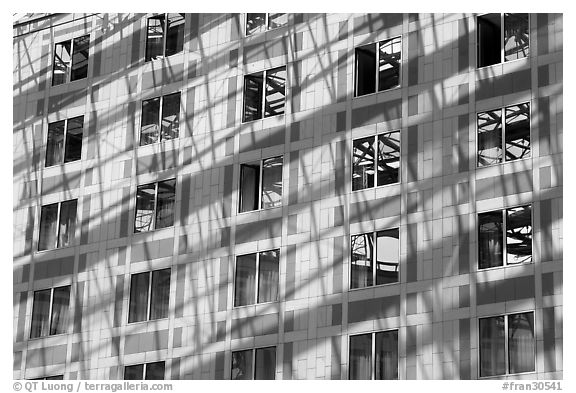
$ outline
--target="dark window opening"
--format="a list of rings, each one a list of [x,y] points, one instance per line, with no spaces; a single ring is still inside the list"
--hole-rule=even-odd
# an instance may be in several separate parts
[[[399,229],[395,228],[372,233],[368,233],[351,236],[351,277],[350,288],[353,289],[399,282]],[[376,244],[373,242],[376,238]]]
[[[168,316],[171,268],[158,270],[150,272],[138,273],[131,276],[128,324],[130,323],[167,318]]]
[[[53,64],[52,85],[55,86],[77,80],[83,79],[87,77],[90,39],[89,35],[87,35],[62,42],[55,45]]]
[[[173,55],[183,51],[185,20],[185,14],[181,13],[170,13],[153,16],[147,19],[147,32],[145,62],[158,59]]]
[[[82,115],[71,119],[54,122],[49,124],[48,129],[48,136],[47,141],[45,166],[49,167],[54,165],[76,161],[81,159],[83,128],[84,119]]]
[[[279,281],[279,261],[280,251],[277,249],[273,250],[238,256],[237,258],[234,285],[234,305],[235,307],[261,303],[278,301]]]
[[[266,347],[232,352],[231,380],[274,380],[276,371],[276,347]]]
[[[165,361],[160,361],[158,362],[132,365],[124,367],[124,380],[164,380],[165,368]]]
[[[398,331],[395,330],[364,334],[350,336],[349,359],[349,380],[393,380],[398,379]]]
[[[246,27],[245,32],[246,36],[262,32],[268,30],[280,27],[287,25],[288,21],[288,14],[284,13],[246,13]]]
[[[279,156],[261,160],[263,161],[242,164],[240,168],[239,207],[239,213],[262,209],[271,208],[281,206],[282,200],[282,182],[283,160],[283,156]]]
[[[77,200],[70,200],[68,201],[42,206],[41,211],[38,251],[40,251],[70,246],[73,244],[75,229],[77,205]]]
[[[394,38],[356,48],[355,53],[355,97],[391,89],[400,85],[401,57],[402,41],[400,36]]]
[[[355,140],[353,142],[352,177],[352,189],[353,191],[380,186],[397,183],[399,182],[400,150],[400,131],[394,131],[381,134],[375,137],[368,137]],[[377,156],[374,150],[377,149]]]
[[[61,287],[37,291],[34,292],[30,338],[35,338],[66,333],[68,329],[69,317],[70,289],[70,285]]]
[[[529,56],[529,18],[528,14],[508,13],[501,14],[497,13],[481,15],[477,17],[477,59],[478,67],[484,67],[508,61],[524,58]]]
[[[170,179],[161,182],[142,185],[137,187],[136,202],[136,210],[134,228],[135,233],[150,231],[173,226],[174,222],[175,196],[176,179]]]
[[[286,66],[273,69],[244,76],[244,95],[243,122],[247,122],[259,119],[283,114],[285,106]]]
[[[159,141],[163,141],[178,138],[179,134],[180,95],[180,92],[171,94],[142,101],[141,131],[140,136],[140,146],[151,144]]]

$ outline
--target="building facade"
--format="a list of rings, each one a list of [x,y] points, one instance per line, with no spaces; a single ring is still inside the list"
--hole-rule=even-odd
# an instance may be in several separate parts
[[[167,14],[27,14],[14,21],[13,155],[14,291],[13,331],[14,379],[401,379],[562,378],[562,14]]]

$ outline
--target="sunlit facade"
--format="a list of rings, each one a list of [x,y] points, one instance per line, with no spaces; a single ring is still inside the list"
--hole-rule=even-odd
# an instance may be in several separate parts
[[[13,327],[14,379],[561,379],[563,370],[562,229],[563,160],[562,15],[552,14],[162,14],[17,14],[13,30],[13,223]]]

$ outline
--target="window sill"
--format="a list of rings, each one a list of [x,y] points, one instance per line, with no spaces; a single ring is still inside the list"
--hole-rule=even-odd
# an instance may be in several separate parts
[[[67,332],[63,332],[65,333],[60,333],[56,334],[48,335],[37,337],[32,338],[28,338],[28,341],[36,341],[44,339],[47,339],[55,337],[61,337],[71,333]]]
[[[378,284],[369,286],[354,288],[349,288],[348,291],[354,291],[363,290],[367,289],[378,288],[395,285],[396,284],[400,284],[400,281],[395,282],[382,284]]]
[[[237,212],[238,215],[245,215],[251,213],[258,212],[271,211],[275,209],[280,208],[284,205],[282,204],[281,204],[277,206],[264,208],[247,211],[241,212]]]
[[[352,193],[361,191],[377,189],[389,186],[396,186],[401,184],[401,181],[398,181],[398,182],[386,184],[384,185],[374,186],[360,189],[354,190],[351,191],[354,192]]]
[[[234,305],[233,308],[235,310],[241,309],[247,307],[252,307],[266,305],[278,304],[279,302],[279,300],[273,300],[275,301],[263,302],[256,303],[244,305],[237,305],[239,306]]]
[[[526,265],[534,265],[534,264],[533,260],[532,262],[526,262],[514,264],[506,264],[499,266],[489,267],[483,268],[477,267],[476,272],[494,271],[498,269],[505,269],[505,268],[521,266]]]
[[[481,166],[479,166],[477,162],[476,169],[478,169],[489,168],[496,167],[500,165],[504,165],[509,164],[526,161],[532,159],[532,155],[530,155],[526,157],[513,160],[509,160],[493,164]]]
[[[529,56],[523,58],[505,61],[489,65],[478,67],[480,66],[476,66],[476,70],[486,70],[490,67],[492,67],[500,65],[511,64],[511,63],[525,61],[529,63],[529,59],[531,58],[530,54]]]
[[[536,370],[532,370],[534,371],[524,372],[518,373],[504,374],[489,376],[478,376],[478,379],[485,380],[494,379],[511,378],[515,378],[519,376],[529,375],[532,374],[536,374]]]
[[[241,123],[242,124],[247,124],[252,123],[258,121],[265,121],[268,119],[277,118],[275,117],[283,116],[287,113],[285,112],[280,114],[264,117],[257,119],[250,120],[246,121],[242,120]]]
[[[35,253],[38,254],[44,253],[57,250],[69,249],[75,247],[75,244],[67,246],[53,248],[49,249],[41,250],[36,250]]]
[[[154,319],[149,319],[141,321],[127,322],[126,321],[127,326],[133,326],[137,324],[140,324],[154,322],[165,321],[169,320],[170,317],[168,316],[166,317]]]
[[[359,98],[374,96],[381,93],[384,93],[397,90],[401,88],[403,86],[400,84],[395,86],[384,90],[378,91],[372,93],[368,93],[361,95],[355,95],[354,94],[353,99],[361,99]]]

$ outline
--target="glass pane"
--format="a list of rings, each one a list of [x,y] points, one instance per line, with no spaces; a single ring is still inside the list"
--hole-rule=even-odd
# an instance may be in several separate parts
[[[531,206],[525,206],[507,209],[506,226],[506,238],[507,264],[532,263],[532,233],[531,210]]]
[[[47,380],[63,380],[63,375],[56,375],[54,376],[50,376],[43,379]]]
[[[46,336],[49,334],[50,312],[50,300],[51,292],[50,288],[45,290],[37,291],[34,292],[30,338],[34,338]]]
[[[363,335],[350,336],[350,352],[349,359],[350,363],[349,376],[349,380],[368,380],[372,379],[372,334],[363,334]]]
[[[73,245],[75,232],[75,228],[77,208],[77,200],[69,200],[71,201],[62,202],[60,209],[60,215],[58,235],[58,247],[64,247],[68,246]]]
[[[377,182],[378,186],[396,183],[399,182],[400,147],[400,131],[395,131],[387,133],[378,136]]]
[[[159,127],[160,101],[160,97],[142,101],[142,111],[141,130],[140,145],[143,146],[158,141]]]
[[[164,23],[165,15],[160,15],[148,18],[147,29],[146,52],[145,61],[155,60],[163,57],[163,49]]]
[[[72,62],[71,79],[72,81],[82,79],[87,77],[88,66],[89,50],[89,43],[90,39],[89,35],[85,35],[87,36],[79,37],[74,39]]]
[[[503,225],[502,212],[499,211],[483,213],[478,215],[479,221],[478,245],[479,257],[479,269],[488,268],[503,265]]]
[[[153,183],[140,186],[137,187],[136,204],[136,208],[134,232],[145,232],[153,229],[155,197],[156,185]]]
[[[506,374],[505,348],[505,328],[503,315],[498,317],[484,318],[479,320],[480,336],[480,377],[499,375]]]
[[[386,90],[400,85],[401,48],[402,46],[401,37],[397,37],[392,39],[386,40],[379,43],[379,60],[378,83],[378,91]]]
[[[267,348],[262,348],[256,349],[255,368],[255,380],[275,380],[276,353],[276,347],[269,347]]]
[[[279,250],[271,250],[273,251],[260,252],[259,270],[258,303],[277,301],[278,299],[279,271]]]
[[[174,94],[168,95],[163,97],[162,112],[162,119],[161,123],[162,131],[161,140],[173,139],[178,138],[179,132],[179,124],[180,102],[180,92]]]
[[[381,231],[377,232],[376,261],[376,285],[398,282],[399,266],[399,229],[391,229],[389,230]]]
[[[256,282],[256,254],[247,254],[249,255],[238,256],[236,264],[235,285],[234,306],[240,306],[254,304],[255,300]]]
[[[393,380],[398,379],[398,330],[381,332],[375,334],[375,380]]]
[[[66,135],[66,144],[64,162],[70,162],[82,159],[81,158],[82,145],[83,129],[83,116],[79,116],[68,120]]]
[[[57,121],[59,122],[50,123],[48,127],[48,134],[46,150],[46,162],[45,166],[49,167],[63,162],[64,150],[64,135],[65,121]]]
[[[262,179],[262,193],[261,204],[263,209],[280,206],[282,202],[282,179],[283,157],[275,157],[263,160]]]
[[[247,75],[244,79],[244,103],[243,122],[246,122],[262,118],[263,78],[263,73],[255,73],[257,74]]]
[[[264,31],[265,29],[266,17],[266,13],[248,13],[246,16],[246,36],[259,32]]]
[[[38,250],[41,251],[55,248],[57,245],[57,223],[58,207],[58,203],[50,204],[51,205],[42,206],[41,213]]]
[[[68,82],[68,76],[70,72],[71,54],[71,41],[69,40],[55,45],[55,50],[53,66],[53,72],[52,85],[54,86],[62,84]]]
[[[501,109],[480,113],[479,113],[477,118],[478,124],[478,166],[486,166],[501,163],[503,158],[502,155],[502,132]]]
[[[373,234],[368,232],[367,234],[355,235],[351,237],[351,288],[359,288],[373,285]]]
[[[376,44],[371,44],[356,48],[355,52],[356,66],[356,81],[355,96],[361,96],[367,94],[376,92],[376,66],[377,62],[376,55]]]
[[[168,25],[167,29],[166,50],[166,57],[183,51],[184,32],[185,22],[185,14],[181,13],[168,13],[167,16]]]
[[[170,180],[162,181],[158,183],[158,191],[156,213],[156,229],[174,226],[174,212],[176,179],[172,179]]]
[[[240,351],[232,352],[232,361],[231,380],[249,380],[253,379],[252,370],[252,362],[253,350],[246,350],[244,351]]]
[[[374,185],[375,158],[374,149],[374,137],[368,137],[353,141],[353,160],[352,187],[353,191],[373,187]]]
[[[509,362],[509,373],[515,373],[530,372],[535,370],[535,348],[533,311],[527,313],[508,315]]]
[[[164,380],[165,368],[165,361],[161,361],[159,362],[150,363],[146,364],[146,374],[145,379],[148,380]]]
[[[265,117],[276,116],[274,115],[284,114],[285,100],[286,67],[280,67],[266,72],[266,86],[265,109]]]
[[[505,122],[506,160],[508,161],[530,157],[530,112],[528,103],[526,103],[507,107],[505,110]]]
[[[255,163],[242,164],[240,171],[240,202],[239,211],[240,213],[259,209],[258,208],[259,204],[258,200],[259,190],[260,164],[257,162]]]
[[[168,318],[169,297],[170,291],[170,280],[171,268],[151,272],[152,274],[151,293],[150,312],[150,320],[164,318]]]
[[[504,13],[504,41],[505,61],[513,60],[527,57],[529,54],[529,18],[527,13]]]
[[[501,62],[501,14],[497,13],[488,14],[477,17],[477,42],[478,48],[477,55],[478,67],[483,67],[499,63]]]
[[[137,365],[125,366],[124,371],[124,380],[143,380],[144,372],[144,366],[143,364],[139,364]]]
[[[150,276],[149,272],[142,273],[134,274],[131,277],[129,311],[128,323],[143,321],[148,319],[147,311],[148,307],[149,275]]]
[[[288,21],[288,14],[284,13],[272,13],[268,14],[268,28],[271,29],[287,25]]]
[[[54,288],[51,322],[50,335],[66,333],[68,329],[69,310],[70,292],[70,286]]]

